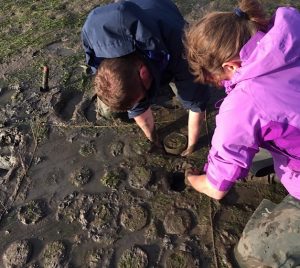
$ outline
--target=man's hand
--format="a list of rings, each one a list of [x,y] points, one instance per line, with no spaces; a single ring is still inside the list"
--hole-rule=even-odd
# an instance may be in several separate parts
[[[181,156],[185,157],[191,154],[195,151],[196,145],[190,145],[192,146],[188,146],[187,149],[184,150],[181,154]]]
[[[150,153],[159,152],[164,152],[162,142],[159,138],[159,136],[157,134],[155,127],[154,127],[153,131],[152,131],[150,136],[149,139],[151,143],[151,146],[148,152]]]

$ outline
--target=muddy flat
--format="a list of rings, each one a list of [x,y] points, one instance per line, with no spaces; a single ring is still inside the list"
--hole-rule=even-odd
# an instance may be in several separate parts
[[[207,114],[207,125],[203,129],[198,150],[187,158],[158,151],[149,153],[150,145],[136,125],[122,114],[108,120],[97,116],[96,101],[92,87],[92,78],[86,71],[83,52],[80,41],[80,30],[88,13],[94,7],[110,1],[7,1],[1,5],[0,62],[0,267],[184,267],[235,267],[233,250],[249,218],[264,198],[279,203],[287,194],[281,185],[274,181],[274,173],[259,179],[250,174],[245,180],[238,182],[224,199],[218,202],[198,193],[184,184],[184,170],[190,165],[203,169],[210,145],[210,141],[215,125],[215,103],[224,97],[224,92],[212,88],[212,96]],[[169,89],[165,88],[159,97],[158,104],[153,107],[159,134],[162,139],[173,132],[187,135],[187,115]],[[214,8],[225,10],[231,8],[231,1],[177,1],[176,3],[189,22],[200,16],[205,10]],[[43,65],[49,66],[49,91],[40,91]],[[265,1],[269,13],[280,3],[298,1]]]

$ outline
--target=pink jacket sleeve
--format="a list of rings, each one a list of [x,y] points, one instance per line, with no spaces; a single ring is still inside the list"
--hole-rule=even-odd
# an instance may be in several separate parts
[[[219,113],[216,118],[216,127],[212,141],[212,147],[208,156],[208,162],[205,169],[209,182],[217,189],[223,191],[229,190],[236,180],[246,176],[254,156],[258,150],[258,133],[260,133],[260,124],[259,115],[253,104],[252,98],[242,90],[236,89],[226,97],[221,106]]]

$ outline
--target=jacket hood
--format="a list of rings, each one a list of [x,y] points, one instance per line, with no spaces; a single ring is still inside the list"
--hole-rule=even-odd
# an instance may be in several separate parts
[[[269,30],[265,33],[259,32],[250,39],[244,46],[240,52],[240,58],[242,62],[241,66],[234,75],[232,79],[228,81],[224,81],[224,85],[228,94],[236,85],[236,84],[245,80],[252,79],[270,73],[275,72],[279,69],[287,66],[293,63],[300,58],[300,33],[299,29],[300,25],[300,12],[294,8],[288,7],[278,8],[270,23]]]

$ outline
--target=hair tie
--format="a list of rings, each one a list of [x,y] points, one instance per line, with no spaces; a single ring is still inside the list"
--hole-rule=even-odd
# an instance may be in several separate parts
[[[246,19],[249,19],[249,17],[247,13],[242,11],[240,8],[236,8],[235,7],[234,12],[238,17]]]

